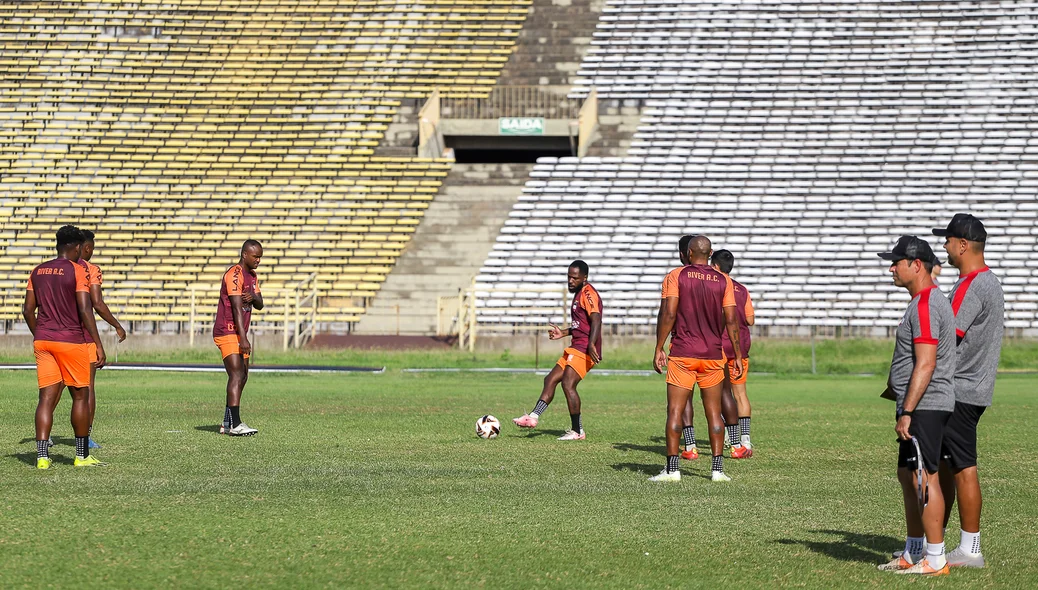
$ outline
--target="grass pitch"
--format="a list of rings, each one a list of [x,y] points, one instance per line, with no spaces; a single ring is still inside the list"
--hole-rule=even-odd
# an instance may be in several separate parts
[[[96,438],[106,447],[97,454],[111,466],[90,470],[73,468],[68,396],[59,406],[51,472],[35,471],[32,419],[36,398],[33,372],[0,372],[0,523],[0,587],[227,587],[357,587],[634,588],[705,587],[731,583],[741,587],[1032,587],[1038,576],[1038,511],[1034,400],[1036,377],[1001,376],[994,406],[983,418],[979,443],[985,499],[983,543],[989,569],[954,572],[944,581],[908,580],[874,570],[903,540],[891,403],[878,399],[884,378],[750,378],[756,456],[746,461],[725,460],[731,484],[709,482],[709,457],[685,463],[680,484],[652,484],[645,480],[663,466],[663,378],[590,376],[581,386],[587,442],[564,443],[554,440],[569,424],[561,391],[535,432],[519,432],[509,420],[531,408],[541,386],[536,376],[452,374],[316,375],[255,375],[248,385],[242,417],[261,434],[234,440],[215,433],[223,407],[222,375],[100,372]],[[502,437],[487,442],[474,437],[474,420],[489,412],[504,422]],[[952,519],[948,549],[958,542],[956,517]],[[705,421],[697,415],[698,438],[706,437]]]

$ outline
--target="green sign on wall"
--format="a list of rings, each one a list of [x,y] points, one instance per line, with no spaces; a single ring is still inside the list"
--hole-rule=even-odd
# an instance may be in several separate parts
[[[544,135],[545,131],[545,120],[541,118],[499,117],[499,135]]]

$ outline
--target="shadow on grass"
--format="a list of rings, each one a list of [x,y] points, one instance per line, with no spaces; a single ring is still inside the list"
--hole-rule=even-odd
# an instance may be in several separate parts
[[[800,545],[815,552],[843,561],[877,564],[884,563],[890,560],[891,553],[903,547],[903,540],[888,536],[837,530],[811,530],[812,534],[838,538],[821,540],[789,539],[777,539],[775,543],[786,545]]]
[[[34,467],[36,466],[37,456],[35,450],[33,452],[10,454],[6,457],[12,457],[26,464]],[[50,457],[54,464],[63,465],[73,465],[74,461],[71,457],[67,457],[59,455],[52,455]]]
[[[558,438],[564,435],[566,431],[560,430],[531,430],[525,434],[525,436],[521,433],[513,436],[517,436],[527,438],[533,438],[543,436],[550,436]]]
[[[64,445],[75,446],[75,439],[73,438],[52,436],[51,439],[55,445]],[[21,440],[19,444],[25,444],[34,443],[36,439],[34,438],[25,438]]]
[[[628,443],[613,443],[613,449],[626,452],[631,451],[641,451],[659,455],[666,455],[666,447],[664,446],[643,445]]]
[[[219,425],[205,424],[207,425],[200,425],[195,427],[195,431],[196,430],[204,432],[209,432],[219,434],[221,426]]]
[[[610,465],[615,471],[629,471],[643,474],[647,476],[653,476],[658,475],[664,466],[662,462],[660,463],[651,464],[621,463]],[[682,478],[692,477],[710,480],[710,475],[705,475],[701,473],[690,472],[687,470],[682,470]]]

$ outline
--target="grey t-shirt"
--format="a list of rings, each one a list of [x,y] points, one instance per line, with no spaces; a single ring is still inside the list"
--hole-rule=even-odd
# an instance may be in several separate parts
[[[956,335],[959,340],[957,351],[957,368],[954,380],[956,401],[979,406],[990,406],[992,402],[997,367],[999,362],[1004,326],[1004,297],[1001,285],[997,277],[986,267],[978,271],[960,277],[949,295],[956,322]]]
[[[933,344],[937,346],[937,355],[935,368],[927,389],[915,409],[920,410],[953,411],[955,402],[954,386],[953,382],[956,365],[955,317],[950,303],[936,287],[919,294],[912,299],[898,327],[890,372],[890,385],[896,396],[898,413],[902,410],[915,364],[914,343]]]

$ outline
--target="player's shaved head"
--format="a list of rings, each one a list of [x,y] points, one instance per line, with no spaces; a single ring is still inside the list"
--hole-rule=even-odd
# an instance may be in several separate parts
[[[247,239],[243,244],[241,250],[244,253],[247,249],[252,248],[262,248],[262,247],[259,241],[252,239]]]
[[[706,236],[694,236],[690,242],[688,251],[691,264],[708,264],[712,249],[712,243]]]
[[[241,263],[251,270],[255,270],[259,266],[263,253],[262,245],[257,240],[249,239],[243,243],[241,253]]]

